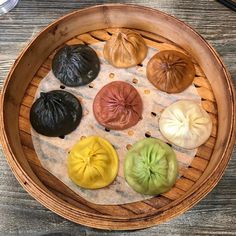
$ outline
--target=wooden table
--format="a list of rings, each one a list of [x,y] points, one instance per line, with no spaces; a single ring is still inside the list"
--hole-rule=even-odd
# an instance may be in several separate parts
[[[210,194],[196,206],[183,215],[178,217],[173,220],[162,225],[144,230],[127,233],[128,232],[112,232],[97,230],[74,224],[56,215],[41,205],[31,197],[24,190],[18,183],[8,166],[4,155],[0,148],[0,235],[103,235],[178,235],[236,235],[236,149],[234,152],[231,160],[223,178]],[[54,1],[50,0],[21,0],[16,8],[9,13],[0,17],[0,86],[2,86],[4,80],[11,66],[19,53],[36,34],[47,25],[59,17],[73,10],[97,4],[108,2],[113,3],[117,1],[89,0],[82,0],[78,1],[74,0],[60,0]],[[211,43],[222,57],[230,72],[236,85],[236,13],[228,9],[219,3],[213,0],[200,0],[196,1],[188,0],[137,0],[127,1],[123,0],[122,3],[134,3],[155,8],[163,11],[175,16],[189,24],[193,27]]]

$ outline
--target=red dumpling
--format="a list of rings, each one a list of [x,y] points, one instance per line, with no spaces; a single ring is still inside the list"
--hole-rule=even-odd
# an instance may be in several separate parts
[[[141,119],[143,107],[142,100],[137,90],[131,85],[125,82],[120,81],[116,81],[110,83],[106,85],[99,91],[94,100],[93,106],[93,110],[95,117],[100,124],[107,128],[117,130],[123,130],[133,126]]]

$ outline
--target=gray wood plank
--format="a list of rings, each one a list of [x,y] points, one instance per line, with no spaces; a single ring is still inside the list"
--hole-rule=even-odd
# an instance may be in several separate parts
[[[130,232],[112,232],[93,229],[72,223],[56,215],[41,205],[26,193],[16,180],[7,164],[4,154],[0,150],[0,235],[45,235],[43,234],[62,235],[177,235],[236,235],[236,151],[234,151],[233,156],[225,173],[222,179],[212,192],[198,204],[186,213],[162,225],[148,229]],[[35,35],[44,27],[59,17],[73,10],[97,4],[118,2],[123,3],[135,3],[161,10],[175,16],[189,24],[193,27],[211,43],[223,59],[229,70],[236,86],[236,14],[216,1],[212,0],[200,0],[196,1],[186,0],[163,0],[155,1],[141,0],[123,1],[84,0],[78,1],[54,0],[50,1],[46,0],[21,0],[16,8],[11,12],[0,17],[0,88],[11,66],[19,53]]]

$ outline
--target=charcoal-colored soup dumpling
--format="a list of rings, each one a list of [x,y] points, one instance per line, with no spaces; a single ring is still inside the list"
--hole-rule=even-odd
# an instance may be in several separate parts
[[[39,133],[43,135],[52,137],[63,136],[71,132],[76,129],[80,122],[82,115],[82,109],[81,105],[79,101],[75,96],[68,92],[59,90],[55,90],[45,93],[41,93],[39,98],[35,101],[31,108],[30,113],[30,121],[33,128]]]
[[[143,107],[142,100],[137,90],[133,86],[128,83],[121,81],[115,81],[106,85],[99,91],[94,100],[93,106],[93,110],[95,117],[100,124],[109,129],[119,130],[123,130],[133,126],[138,123],[138,122],[142,117],[142,113]]]
[[[53,59],[52,64],[52,70],[56,78],[60,80],[64,84],[71,87],[74,87],[88,84],[96,78],[99,72],[100,68],[100,62],[98,57],[95,51],[90,47],[86,45],[79,44],[77,45],[67,45],[60,49],[56,54]]]
[[[147,138],[137,142],[133,146],[128,152],[125,157],[124,174],[126,180],[132,189],[142,194],[153,195],[157,195],[169,191],[175,183],[177,178],[178,170],[178,166],[176,156],[174,152],[171,147],[159,139],[151,138]]]

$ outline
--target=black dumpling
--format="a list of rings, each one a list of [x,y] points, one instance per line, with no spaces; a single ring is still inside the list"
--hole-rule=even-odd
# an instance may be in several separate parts
[[[68,86],[73,87],[85,85],[93,81],[97,76],[99,72],[100,68],[100,62],[98,57],[95,51],[91,47],[81,44],[76,45],[67,45],[60,49],[56,54],[53,59],[52,64],[52,70],[56,78],[60,80],[64,84]]]
[[[79,101],[75,96],[68,92],[59,90],[55,90],[45,93],[41,93],[39,98],[35,101],[31,108],[30,113],[30,121],[33,128],[39,133],[43,135],[52,137],[63,136],[71,132],[76,129],[80,122],[82,115],[82,109],[81,105]]]

